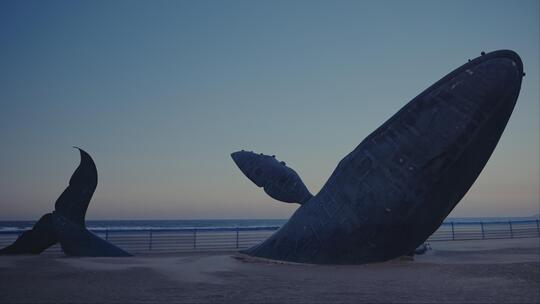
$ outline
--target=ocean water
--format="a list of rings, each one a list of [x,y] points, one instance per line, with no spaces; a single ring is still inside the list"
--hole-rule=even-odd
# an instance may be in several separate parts
[[[236,227],[274,227],[283,225],[288,220],[284,219],[209,219],[205,220],[87,220],[86,223],[87,228],[98,231],[107,229],[116,230],[145,230],[150,228],[155,229],[195,228]],[[0,221],[0,231],[22,231],[31,228],[36,221]]]
[[[234,227],[271,227],[282,226],[288,219],[207,219],[205,220],[87,220],[86,224],[88,228],[96,231],[109,229],[120,230],[145,230],[150,228],[155,229],[195,228]],[[539,218],[537,217],[470,217],[448,218],[444,222],[455,222],[459,223],[476,222],[502,222],[528,220],[535,220]],[[0,221],[0,231],[23,231],[29,229],[34,225],[35,221]]]

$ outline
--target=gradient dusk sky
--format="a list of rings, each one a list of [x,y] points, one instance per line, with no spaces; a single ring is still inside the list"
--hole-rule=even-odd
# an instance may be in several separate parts
[[[516,108],[496,150],[478,180],[450,216],[526,216],[539,213],[539,36],[540,1],[68,1],[0,1],[0,138],[2,144],[0,162],[0,220],[34,219],[51,210],[79,162],[79,155],[71,146],[78,145],[90,153],[98,166],[99,182],[86,219],[287,218],[298,206],[276,202],[244,177],[229,157],[231,152],[243,149],[275,155],[297,171],[313,194],[318,192],[340,160],[403,105],[441,77],[482,52],[509,48],[521,54],[526,74]]]

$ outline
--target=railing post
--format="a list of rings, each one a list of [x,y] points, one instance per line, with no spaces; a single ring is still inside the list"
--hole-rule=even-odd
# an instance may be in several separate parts
[[[452,236],[452,240],[455,240],[455,235],[454,226],[454,222],[451,222]]]
[[[513,238],[513,234],[512,223],[511,221],[508,221],[510,230],[510,234],[511,238]]]
[[[108,240],[109,230],[110,229],[106,228],[105,235],[105,240]]]
[[[197,232],[197,231],[196,227],[195,229],[194,227],[193,234],[193,249],[196,249]]]
[[[153,237],[152,229],[150,229],[149,232],[149,243],[148,250],[151,251],[152,249],[152,235]]]
[[[484,225],[483,222],[480,222],[481,225],[482,239],[485,239]]]
[[[238,250],[239,246],[239,229],[240,228],[236,227],[236,247]]]

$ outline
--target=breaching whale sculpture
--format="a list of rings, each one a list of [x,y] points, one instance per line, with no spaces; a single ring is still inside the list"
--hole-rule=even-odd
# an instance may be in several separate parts
[[[412,252],[434,232],[470,188],[486,164],[502,134],[516,103],[524,74],[521,58],[514,52],[507,49],[481,55],[458,68],[431,86],[411,101],[365,139],[342,160],[318,194],[306,201],[302,189],[306,189],[298,175],[284,173],[290,169],[282,165],[281,173],[264,175],[263,172],[276,171],[275,164],[264,162],[264,156],[242,151],[230,155],[245,175],[276,199],[302,203],[286,224],[265,241],[242,252],[252,256],[296,262],[323,264],[357,264],[384,261]],[[281,180],[275,176],[288,176],[292,178]]]
[[[77,148],[80,152],[81,162],[73,174],[69,182],[69,186],[65,189],[55,203],[55,211],[42,216],[32,229],[24,232],[14,243],[0,250],[0,254],[12,255],[17,254],[39,254],[59,241],[65,254],[69,256],[130,256],[130,254],[95,235],[85,228],[85,215],[90,201],[97,186],[97,169],[90,155],[81,149]]]

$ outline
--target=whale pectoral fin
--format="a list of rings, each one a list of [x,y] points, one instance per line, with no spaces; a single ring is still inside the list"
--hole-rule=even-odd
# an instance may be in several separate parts
[[[243,150],[231,154],[232,159],[246,177],[259,187],[262,187],[267,194],[276,200],[289,203],[297,203],[302,204],[313,197],[297,173],[283,162],[278,161],[273,154],[272,156],[244,151]]]
[[[57,242],[57,238],[53,226],[51,213],[47,213],[34,225],[32,229],[24,232],[18,237],[14,243],[0,250],[0,255],[36,254],[39,254]]]
[[[267,186],[263,187],[264,191],[271,197],[277,200],[288,203],[294,203],[303,204],[313,197],[313,196],[309,191],[298,175],[293,171],[295,176],[291,176],[286,184],[282,185],[275,183],[269,183]]]
[[[76,224],[83,226],[86,212],[90,201],[97,186],[97,170],[95,164],[89,154],[80,148],[76,148],[80,151],[81,162],[70,179],[68,187],[63,192],[57,200],[55,204],[55,211],[62,215],[70,221]]]
[[[83,226],[72,223],[61,215],[57,214],[53,214],[53,218],[54,228],[64,253],[69,256],[104,257],[121,257],[132,256],[129,253],[101,238],[89,231]]]

